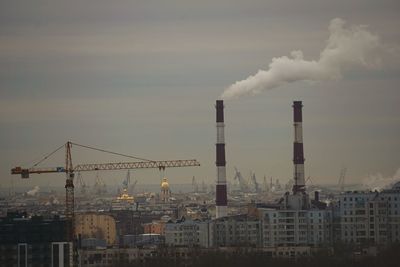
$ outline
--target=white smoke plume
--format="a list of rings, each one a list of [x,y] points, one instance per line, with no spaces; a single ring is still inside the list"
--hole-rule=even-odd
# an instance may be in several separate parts
[[[268,70],[259,70],[255,75],[251,76],[244,80],[238,81],[225,90],[221,97],[224,99],[235,98],[245,95],[253,95],[263,91],[272,89],[288,83],[292,83],[298,81],[324,81],[341,79],[343,72],[350,69],[376,68],[381,66],[381,54],[385,49],[377,35],[370,33],[365,25],[353,25],[346,28],[346,22],[338,17],[330,21],[329,29],[330,35],[326,46],[320,54],[320,58],[317,61],[313,60],[304,60],[302,51],[292,51],[290,57],[285,56],[273,58]]]
[[[33,189],[29,190],[26,194],[29,196],[35,196],[38,192],[39,194],[40,188],[39,186],[35,186]]]
[[[400,181],[400,167],[392,177],[385,177],[381,174],[380,173],[372,175],[370,175],[366,178],[364,179],[363,183],[363,187],[366,189],[374,191],[377,190],[379,191],[383,189],[390,189],[395,183]]]

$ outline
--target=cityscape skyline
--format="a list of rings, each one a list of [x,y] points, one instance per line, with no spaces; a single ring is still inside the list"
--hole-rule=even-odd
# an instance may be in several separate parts
[[[200,167],[176,170],[168,169],[166,174],[171,183],[189,183],[192,176],[211,184],[216,180],[214,151],[215,137],[214,102],[231,84],[267,67],[272,58],[288,55],[294,50],[302,50],[306,60],[317,60],[329,37],[328,26],[330,21],[337,17],[343,18],[351,25],[367,24],[370,31],[395,48],[399,41],[397,12],[400,6],[394,1],[354,1],[352,5],[341,3],[320,3],[316,1],[299,1],[295,3],[276,1],[231,4],[225,1],[197,3],[183,3],[176,1],[179,6],[163,3],[137,3],[123,2],[119,5],[99,1],[76,5],[47,3],[23,3],[1,4],[0,55],[2,59],[0,90],[0,177],[2,187],[10,186],[12,178],[16,186],[56,184],[63,186],[65,176],[34,176],[28,181],[11,177],[10,169],[19,165],[26,167],[69,140],[114,151],[157,160],[196,158],[201,163]],[[396,178],[400,165],[396,153],[400,146],[399,90],[399,57],[395,53],[393,57],[384,57],[381,68],[372,70],[356,70],[344,73],[343,79],[316,83],[300,82],[283,86],[276,90],[225,102],[227,180],[233,179],[235,165],[245,174],[251,171],[255,172],[260,182],[263,176],[278,178],[284,183],[292,178],[292,128],[291,105],[293,100],[303,100],[305,160],[306,177],[311,176],[314,184],[336,184],[342,167],[348,167],[346,182],[353,184],[362,183],[371,175]],[[81,152],[73,154],[73,163],[108,162],[122,159]],[[157,171],[138,171],[136,176],[144,182],[155,184],[160,181]],[[63,152],[54,160],[43,166],[57,166],[64,163]],[[316,16],[309,16],[309,12],[315,12]],[[103,173],[112,177],[118,174]],[[330,5],[323,9],[321,5]]]

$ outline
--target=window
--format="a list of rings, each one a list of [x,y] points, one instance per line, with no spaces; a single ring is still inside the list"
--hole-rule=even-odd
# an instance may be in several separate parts
[[[26,243],[18,244],[18,266],[27,266],[27,245]]]

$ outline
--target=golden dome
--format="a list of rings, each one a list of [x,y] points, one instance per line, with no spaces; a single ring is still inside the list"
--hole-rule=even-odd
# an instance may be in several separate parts
[[[127,201],[133,201],[134,199],[134,197],[133,196],[129,196],[128,191],[127,193],[127,189],[124,189],[122,194],[120,195],[122,196],[117,197],[118,200]]]
[[[161,184],[161,189],[167,189],[165,190],[169,189],[169,184],[166,177],[164,177]]]

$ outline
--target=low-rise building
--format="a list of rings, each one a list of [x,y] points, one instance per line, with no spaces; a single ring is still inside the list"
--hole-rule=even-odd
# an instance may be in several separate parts
[[[155,234],[164,235],[165,233],[165,228],[166,222],[162,221],[163,220],[159,220],[157,221],[151,221],[153,222],[143,224],[144,233],[147,234]]]

